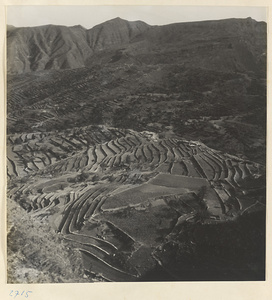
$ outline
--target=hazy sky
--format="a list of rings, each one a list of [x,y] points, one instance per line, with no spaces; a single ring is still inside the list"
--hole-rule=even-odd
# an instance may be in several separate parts
[[[17,26],[15,27],[36,26],[50,24],[73,26],[79,24],[89,29],[96,25],[113,18],[118,17],[131,21],[141,20],[151,25],[160,25],[181,22],[204,20],[213,20],[231,18],[245,18],[250,17],[258,21],[266,21],[266,9],[263,7],[236,7],[194,6],[9,6],[7,10],[7,24]]]

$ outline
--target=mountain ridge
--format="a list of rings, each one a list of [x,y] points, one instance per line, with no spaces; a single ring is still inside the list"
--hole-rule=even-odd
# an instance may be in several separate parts
[[[249,52],[260,52],[258,48],[263,47],[255,44],[255,37],[261,39],[265,33],[265,24],[251,19],[228,19],[224,20],[181,23],[175,23],[167,25],[149,25],[141,21],[127,21],[120,18],[116,18],[97,25],[90,29],[86,29],[80,25],[71,26],[69,27],[61,25],[46,25],[34,27],[30,27],[12,28],[8,26],[7,42],[8,60],[8,74],[18,74],[35,71],[55,69],[71,69],[89,66],[94,54],[102,51],[117,50],[123,47],[134,56],[143,53],[148,54],[153,51],[170,43],[179,47],[188,44],[203,42],[215,37],[216,36],[221,43],[224,39],[236,39],[245,36],[252,35],[252,41],[250,45],[245,45],[249,48]],[[243,44],[243,41],[237,41]]]
[[[62,26],[70,28],[74,27],[78,27],[78,26],[83,28],[86,30],[90,30],[95,27],[108,22],[116,20],[120,20],[133,23],[134,22],[142,22],[150,26],[157,27],[166,26],[174,24],[185,24],[202,23],[215,22],[226,21],[245,20],[254,22],[259,23],[268,24],[264,21],[258,21],[250,17],[244,18],[233,18],[219,19],[209,20],[181,22],[177,22],[161,25],[151,25],[143,21],[139,20],[130,21],[119,17],[116,17],[98,24],[93,26],[94,27],[87,28],[80,24],[70,25],[71,26],[55,24],[52,23],[43,25],[31,26],[15,26],[11,24],[7,24],[7,30],[9,30],[15,28],[34,28],[46,26]]]

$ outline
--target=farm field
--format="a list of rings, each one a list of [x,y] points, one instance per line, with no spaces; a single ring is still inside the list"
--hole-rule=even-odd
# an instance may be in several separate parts
[[[47,26],[8,29],[7,120],[6,150],[7,158],[8,279],[9,283],[101,282],[155,281],[236,280],[265,280],[266,156],[266,24],[249,18],[152,26],[140,21],[133,22],[116,18],[91,29],[81,27]]]
[[[155,249],[164,247],[164,243],[169,243],[178,232],[182,232],[188,225],[200,219],[203,224],[214,224],[234,220],[241,214],[249,210],[259,213],[265,206],[264,198],[260,195],[256,200],[252,195],[264,187],[263,166],[215,151],[198,142],[174,139],[151,139],[145,133],[103,126],[81,128],[81,136],[74,136],[78,129],[62,132],[49,132],[45,135],[28,135],[8,138],[8,156],[12,164],[8,165],[9,183],[9,198],[17,202],[36,218],[47,219],[51,227],[80,251],[87,275],[94,280],[119,281],[135,281],[148,274],[149,269],[140,265],[136,257],[143,248],[145,256],[140,261],[150,261],[152,266],[158,262],[154,257]],[[28,136],[37,148],[32,152],[31,163],[39,157],[44,163],[38,166],[30,168],[28,152]],[[173,164],[179,164],[182,171],[173,171]],[[13,170],[21,169],[26,175],[21,176]],[[87,144],[86,137],[88,132],[92,133]],[[252,181],[255,185],[248,185]]]

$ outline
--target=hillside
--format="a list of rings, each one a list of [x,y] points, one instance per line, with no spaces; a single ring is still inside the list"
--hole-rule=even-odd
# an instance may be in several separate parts
[[[131,22],[117,18],[88,29],[78,26],[69,27],[50,25],[28,28],[8,27],[7,130],[8,223],[9,237],[9,282],[33,282],[37,270],[37,282],[135,281],[172,280],[264,280],[265,273],[266,147],[266,24],[249,18],[173,24],[161,26],[152,26],[140,21]],[[41,243],[42,251],[30,252],[21,244],[24,239],[31,245],[32,236]],[[21,205],[20,215],[27,214],[25,227],[20,227],[21,218],[15,218],[16,205]],[[68,250],[62,253],[66,266],[65,272],[60,258],[56,253],[67,245]],[[20,249],[19,266],[14,272],[16,264],[16,249]],[[35,232],[35,225],[40,235],[49,230],[42,242]],[[22,237],[17,243],[11,238],[17,235]],[[49,253],[55,242],[59,248]],[[25,273],[24,261],[30,273]]]
[[[262,277],[262,263],[264,259],[262,248],[262,215],[265,205],[265,179],[263,166],[215,151],[200,143],[172,138],[162,139],[150,132],[136,132],[131,130],[110,128],[103,126],[94,126],[85,128],[55,132],[16,135],[9,138],[8,157],[9,201],[14,200],[29,213],[39,220],[47,220],[48,224],[76,249],[82,253],[84,269],[89,278],[93,280],[100,277],[107,281],[136,281],[144,279],[158,264],[166,270],[169,278],[204,279],[206,275],[210,280],[232,278],[237,281],[245,278],[251,280]],[[193,271],[183,273],[172,267],[173,259],[171,255],[179,250],[181,255],[175,255],[178,265],[187,257],[194,266],[197,260],[192,252],[189,256],[186,249],[192,242],[194,246],[190,251],[212,250],[194,233],[188,236],[188,232],[209,229],[206,238],[220,250],[226,239],[242,238],[252,214],[261,220],[244,241],[248,244],[258,234],[258,257],[251,260],[252,251],[249,245],[247,255],[239,246],[234,254],[231,249],[226,249],[225,263],[221,266],[220,253],[215,253],[214,262],[218,270],[205,275],[202,265],[198,266],[200,273]],[[229,269],[227,274],[221,272],[221,267]],[[228,225],[232,222],[237,222],[237,227]],[[218,237],[226,230],[227,236]],[[257,270],[251,269],[251,264],[257,266]],[[241,271],[246,267],[246,275]],[[250,265],[245,266],[243,260]],[[214,240],[214,234],[219,236]],[[71,269],[67,266],[67,273]]]
[[[77,68],[85,66],[88,58],[92,57],[94,52],[103,50],[117,46],[127,45],[133,38],[147,29],[148,25],[143,22],[129,22],[118,18],[99,25],[89,30],[87,30],[81,26],[76,26],[70,27],[49,25],[31,28],[16,28],[12,30],[8,29],[8,49],[10,61],[8,58],[8,72],[13,74],[44,70]]]
[[[69,27],[49,25],[30,28],[18,28],[8,29],[8,73],[17,74],[33,71],[66,69],[87,66],[92,66],[98,56],[105,50],[117,51],[117,53],[112,53],[110,58],[116,61],[122,58],[126,60],[129,56],[133,60],[146,64],[170,63],[181,64],[186,68],[189,63],[192,68],[200,67],[216,70],[220,66],[221,71],[255,71],[261,67],[261,71],[265,66],[264,56],[266,51],[265,47],[266,24],[249,19],[235,19],[214,21],[172,24],[163,26],[150,26],[140,21],[130,22],[117,18],[96,26],[88,30],[80,26]],[[212,55],[217,52],[217,56]]]

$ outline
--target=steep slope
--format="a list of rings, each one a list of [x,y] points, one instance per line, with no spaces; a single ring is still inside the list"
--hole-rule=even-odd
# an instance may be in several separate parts
[[[70,28],[63,26],[58,26],[48,25],[44,26],[31,28],[19,28],[15,29],[8,34],[8,44],[7,48],[8,54],[8,73],[20,73],[41,70],[71,68],[84,67],[85,59],[90,56],[92,52],[86,41],[86,30],[79,26]]]
[[[178,64],[184,67],[198,67],[216,70],[234,71],[238,72],[264,70],[266,49],[265,39],[266,35],[266,24],[262,22],[257,22],[251,19],[235,19],[215,21],[182,23],[160,26],[150,26],[140,21],[131,22],[117,18],[98,25],[88,31],[80,26],[68,27],[51,25],[31,28],[17,28],[12,30],[8,29],[8,73],[15,74],[39,70],[76,68],[86,66],[91,66],[96,62],[97,56],[93,56],[94,53],[106,51],[120,51],[115,56],[114,61],[123,57],[134,57],[134,60],[147,64],[169,63]]]
[[[117,18],[94,27],[93,29],[87,30],[81,26],[76,26],[70,27],[49,25],[30,28],[14,28],[8,27],[8,43],[7,47],[8,55],[8,73],[12,74],[43,70],[58,69],[72,69],[84,66],[87,59],[96,51],[106,49],[115,45],[127,44],[131,39],[148,28],[148,25],[143,22],[130,22]]]
[[[87,31],[87,38],[89,46],[95,51],[99,51],[104,50],[110,48],[114,48],[115,46],[119,47],[123,45],[127,45],[131,40],[141,34],[149,28],[151,27],[145,23],[141,21],[137,21],[131,22],[124,20],[120,18],[116,18],[98,25]]]
[[[249,19],[232,19],[216,21],[212,21],[172,24],[164,26],[156,26],[152,27],[133,41],[132,45],[128,47],[128,53],[132,47],[134,49],[130,51],[135,54],[143,54],[137,57],[147,64],[169,63],[176,64],[183,68],[203,68],[212,70],[231,71],[239,72],[265,70],[265,59],[262,59],[266,52],[266,24]]]

